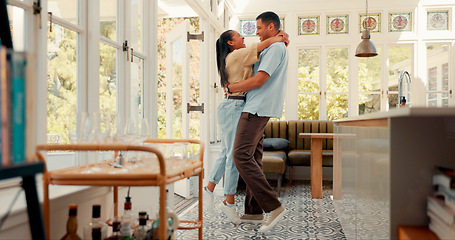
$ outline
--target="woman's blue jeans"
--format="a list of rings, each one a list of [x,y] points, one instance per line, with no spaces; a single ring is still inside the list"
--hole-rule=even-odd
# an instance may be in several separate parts
[[[221,150],[209,176],[209,181],[218,184],[221,178],[225,175],[224,193],[227,195],[234,195],[237,189],[239,174],[237,169],[233,160],[233,147],[238,123],[245,104],[245,100],[231,99],[225,99],[217,106],[217,117],[219,126],[221,130]]]

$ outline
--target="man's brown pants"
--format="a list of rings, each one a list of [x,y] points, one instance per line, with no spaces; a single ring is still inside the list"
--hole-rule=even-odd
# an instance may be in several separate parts
[[[234,145],[234,161],[240,175],[246,184],[245,210],[245,214],[260,214],[272,211],[279,207],[281,204],[275,192],[266,179],[262,169],[263,142],[264,136],[264,129],[270,117],[260,117],[254,114],[243,112],[240,118],[237,129]]]

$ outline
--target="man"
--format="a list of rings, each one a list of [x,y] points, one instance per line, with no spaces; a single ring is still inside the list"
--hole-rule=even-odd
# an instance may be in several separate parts
[[[273,43],[269,48],[261,52],[259,61],[253,66],[254,77],[237,84],[228,85],[225,90],[227,92],[235,92],[245,90],[251,90],[247,93],[245,106],[238,124],[236,136],[234,144],[234,160],[240,175],[246,183],[245,214],[240,218],[243,220],[260,220],[265,212],[259,232],[265,232],[271,229],[284,215],[286,211],[278,199],[277,195],[267,181],[262,170],[262,164],[264,129],[270,117],[275,117],[280,118],[282,115],[286,85],[288,58],[285,42]],[[280,28],[280,21],[278,15],[272,12],[264,12],[257,17],[257,33],[261,41],[276,35]]]

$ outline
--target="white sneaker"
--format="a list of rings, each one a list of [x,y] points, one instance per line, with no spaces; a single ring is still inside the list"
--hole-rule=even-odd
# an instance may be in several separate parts
[[[209,213],[213,214],[215,213],[214,208],[214,193],[209,192],[205,186],[203,192],[203,197],[204,205],[206,209]]]
[[[275,226],[278,221],[281,220],[285,213],[287,212],[285,208],[281,205],[281,206],[271,212],[265,213],[262,225],[258,231],[263,233],[268,231]]]
[[[227,216],[229,221],[235,224],[240,224],[241,222],[241,221],[236,210],[236,207],[234,206],[230,207],[228,206],[223,202],[220,207],[220,210]]]

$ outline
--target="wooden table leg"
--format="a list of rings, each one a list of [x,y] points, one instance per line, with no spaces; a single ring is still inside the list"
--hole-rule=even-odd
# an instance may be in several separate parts
[[[322,138],[311,138],[311,184],[312,198],[322,198]]]
[[[341,187],[342,175],[341,177],[342,171],[342,159],[341,155],[342,145],[342,140],[340,139],[334,139],[334,146],[333,153],[334,151],[333,158],[333,198],[336,199],[341,199]]]

